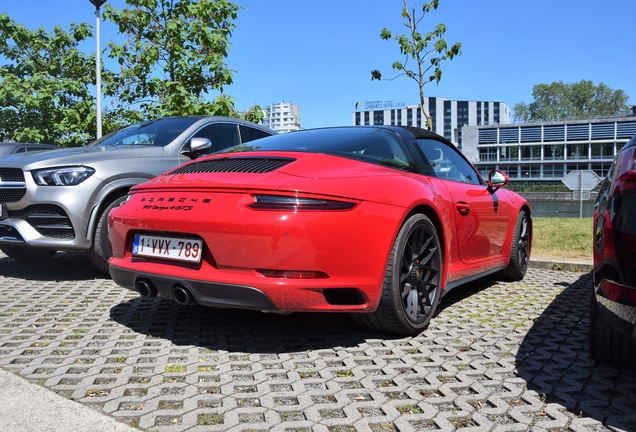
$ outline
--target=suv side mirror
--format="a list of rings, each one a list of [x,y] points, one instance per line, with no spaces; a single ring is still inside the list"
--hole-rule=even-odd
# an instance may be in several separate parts
[[[181,153],[191,157],[207,153],[212,147],[212,143],[208,138],[198,137],[193,137],[189,143],[189,149],[185,148]]]
[[[495,189],[504,186],[508,183],[509,179],[507,175],[503,172],[499,170],[490,170],[487,183],[490,188]]]

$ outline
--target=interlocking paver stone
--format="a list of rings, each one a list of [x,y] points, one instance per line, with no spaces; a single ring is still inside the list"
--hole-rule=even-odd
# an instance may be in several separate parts
[[[246,311],[180,306],[168,299],[142,299],[93,271],[84,254],[58,254],[47,265],[24,265],[0,254],[0,366],[44,387],[140,429],[167,431],[414,431],[444,430],[499,431],[580,431],[636,431],[636,372],[598,364],[591,359],[586,348],[591,276],[585,273],[530,269],[523,282],[509,283],[489,278],[449,292],[428,329],[413,338],[360,330],[343,314],[293,314],[285,316]]]

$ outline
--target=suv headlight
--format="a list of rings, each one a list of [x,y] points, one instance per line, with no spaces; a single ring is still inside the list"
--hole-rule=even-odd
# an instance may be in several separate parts
[[[63,167],[33,171],[32,175],[36,184],[44,186],[73,186],[79,184],[92,175],[95,171],[93,168],[81,166],[75,167]]]

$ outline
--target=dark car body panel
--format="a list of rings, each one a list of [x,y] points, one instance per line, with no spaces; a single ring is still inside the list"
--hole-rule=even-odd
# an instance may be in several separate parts
[[[591,323],[591,327],[597,326],[599,322],[612,328],[608,331],[615,331],[627,338],[624,342],[625,352],[634,353],[636,363],[636,169],[636,136],[620,150],[600,188],[595,205],[594,218],[594,266],[593,270],[594,292],[592,306],[602,319]],[[609,360],[609,354],[598,354]],[[591,328],[592,337],[595,330]]]

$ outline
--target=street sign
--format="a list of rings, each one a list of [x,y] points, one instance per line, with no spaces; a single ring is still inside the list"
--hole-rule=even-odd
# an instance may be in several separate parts
[[[580,211],[580,218],[582,218],[583,210],[583,191],[589,191],[598,185],[602,180],[593,170],[574,170],[567,173],[567,175],[561,180],[571,191],[579,191]]]
[[[599,184],[602,180],[594,171],[590,170],[573,170],[568,173],[561,181],[571,190],[591,190]]]

